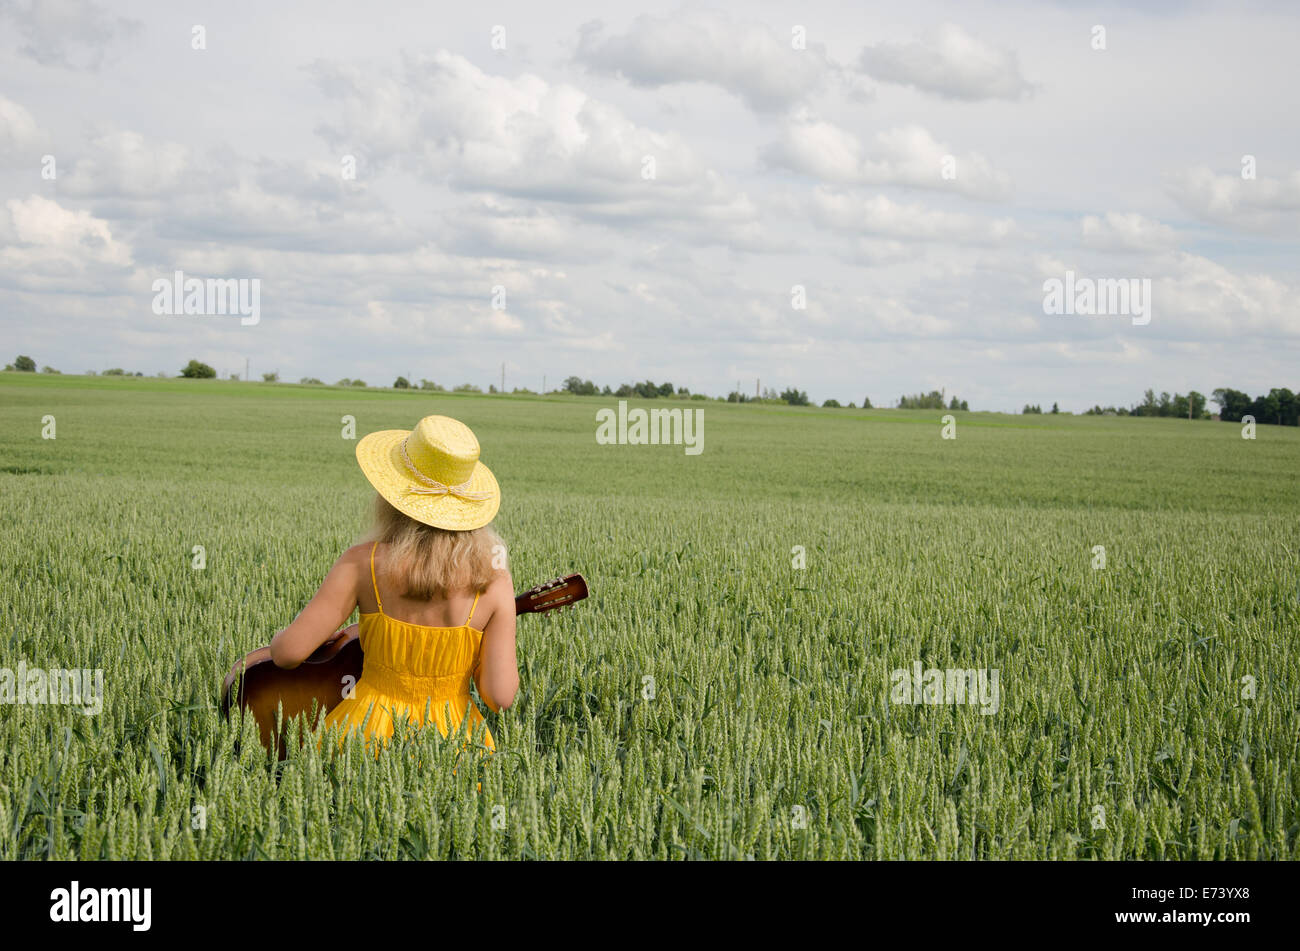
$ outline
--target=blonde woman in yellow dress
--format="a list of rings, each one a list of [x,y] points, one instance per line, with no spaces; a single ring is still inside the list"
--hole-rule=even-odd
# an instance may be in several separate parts
[[[430,719],[444,736],[454,733],[467,715],[469,737],[484,718],[471,699],[470,680],[493,712],[511,706],[518,689],[515,605],[512,580],[503,560],[504,547],[490,525],[500,506],[500,489],[492,472],[479,461],[479,444],[467,426],[446,416],[428,416],[411,431],[381,431],[366,435],[355,448],[360,468],[376,491],[374,525],[366,540],[342,553],[303,612],[270,642],[271,660],[284,669],[298,666],[359,607],[359,637],[364,655],[363,672],[351,695],[328,713],[324,727],[342,726],[344,733],[359,730],[379,747],[392,735],[398,718],[423,726]],[[484,726],[483,744],[494,750],[494,740]]]

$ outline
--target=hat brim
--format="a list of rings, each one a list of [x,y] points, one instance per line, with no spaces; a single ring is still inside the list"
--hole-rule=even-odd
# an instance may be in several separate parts
[[[448,494],[430,495],[409,491],[423,487],[407,468],[401,453],[402,442],[410,435],[410,431],[390,430],[370,433],[357,442],[356,456],[363,474],[380,495],[398,510],[423,524],[454,531],[467,531],[488,525],[496,515],[500,505],[500,490],[495,475],[481,462],[477,462],[469,481],[468,492],[489,493],[489,499],[471,500]]]

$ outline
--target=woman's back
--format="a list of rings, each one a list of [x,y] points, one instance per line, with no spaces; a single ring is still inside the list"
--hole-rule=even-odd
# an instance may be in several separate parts
[[[483,719],[472,701],[470,685],[480,662],[483,630],[472,625],[482,593],[460,594],[443,599],[419,600],[384,591],[380,542],[373,543],[370,550],[370,590],[357,592],[361,610],[359,632],[364,657],[362,676],[351,693],[326,716],[325,727],[360,728],[367,737],[385,739],[393,735],[395,718],[404,718],[423,726],[426,708],[444,736],[457,730],[468,710],[471,732]],[[484,728],[484,745],[495,748],[490,732]]]
[[[477,604],[481,593],[466,589],[430,599],[407,596],[404,592],[396,590],[384,579],[386,545],[377,542],[373,547],[371,584],[358,591],[358,601],[362,615],[382,613],[393,620],[425,627],[446,628],[459,627],[469,622],[477,611]],[[486,618],[479,617],[479,623],[475,625],[480,631]]]

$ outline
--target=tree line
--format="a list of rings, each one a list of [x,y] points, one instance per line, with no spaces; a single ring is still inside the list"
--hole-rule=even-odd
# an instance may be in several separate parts
[[[1283,386],[1253,398],[1246,393],[1232,388],[1215,388],[1210,399],[1220,407],[1219,419],[1238,423],[1247,415],[1262,423],[1291,426],[1300,425],[1300,395]],[[1206,396],[1194,390],[1185,395],[1146,389],[1142,401],[1128,407],[1094,405],[1083,415],[1139,416],[1210,419]],[[572,375],[564,380],[560,391],[577,395],[621,398],[710,400],[715,398],[664,382],[657,384],[650,380],[599,387],[591,381]],[[779,392],[768,387],[755,397],[733,389],[724,400],[735,403],[751,402],[800,406],[811,405],[806,392],[792,386]],[[905,394],[898,399],[898,408],[969,411],[968,402],[932,389],[929,393]],[[211,366],[192,358],[179,374],[186,378],[215,378],[218,372]],[[394,382],[393,388],[446,392],[446,388],[432,380],[420,379],[418,386],[400,375]],[[21,355],[3,368],[7,371],[35,372],[38,364],[29,356]],[[452,393],[483,393],[480,387],[467,383],[452,387]],[[343,378],[335,386],[367,387],[361,379]],[[109,376],[144,376],[113,367],[102,372]],[[1043,414],[1040,404],[1025,404],[1021,414]],[[821,406],[828,408],[842,408],[838,400],[826,399]],[[264,382],[279,382],[278,373],[263,373]],[[303,377],[300,384],[325,385],[317,378]],[[535,395],[530,389],[515,388],[511,393]],[[862,409],[874,408],[869,397],[863,397]],[[55,374],[61,372],[47,365],[40,371]],[[1059,404],[1053,403],[1050,413],[1059,414]],[[486,392],[493,394],[500,392],[494,384]],[[845,408],[858,408],[851,401]]]
[[[1251,416],[1259,423],[1296,426],[1300,424],[1300,396],[1285,388],[1271,388],[1268,394],[1252,398],[1246,393],[1230,388],[1217,388],[1209,399],[1220,407],[1219,419],[1223,421],[1240,422],[1244,416]],[[1141,402],[1129,407],[1103,407],[1097,405],[1086,411],[1085,415],[1144,416],[1183,418],[1202,420],[1213,418],[1207,409],[1207,398],[1195,390],[1186,395],[1163,392],[1157,396],[1152,389],[1147,389]]]

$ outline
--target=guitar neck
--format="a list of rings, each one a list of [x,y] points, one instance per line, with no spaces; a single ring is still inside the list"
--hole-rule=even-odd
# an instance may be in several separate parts
[[[579,574],[573,574],[537,586],[517,595],[515,599],[516,615],[542,613],[567,607],[588,597],[588,589],[584,578]]]

